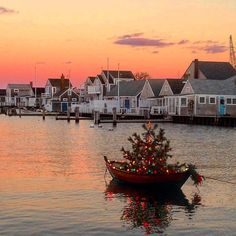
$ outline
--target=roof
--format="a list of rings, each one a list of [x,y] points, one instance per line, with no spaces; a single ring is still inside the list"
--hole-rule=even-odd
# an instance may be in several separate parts
[[[118,78],[118,71],[119,73],[119,78],[130,79],[135,79],[135,78],[132,72],[130,71],[126,71],[110,70],[103,70],[103,72],[106,76],[108,73],[114,78]]]
[[[6,96],[6,89],[0,89],[0,96]]]
[[[29,84],[8,84],[8,87],[11,89],[31,89],[31,85]]]
[[[45,93],[45,88],[43,87],[36,87],[36,91],[37,95],[42,95],[40,94]],[[32,87],[34,94],[35,92],[35,87]]]
[[[185,84],[184,85],[183,80],[179,79],[167,79],[168,82],[172,90],[173,94],[180,94]]]
[[[236,76],[235,76],[228,79],[222,81],[220,80],[208,80],[190,79],[188,80],[191,85],[193,89],[195,94],[200,94],[219,95],[236,95]]]
[[[160,93],[160,92],[165,80],[163,79],[148,79],[148,81],[151,87],[155,97],[158,97]]]
[[[218,62],[202,61],[198,61],[199,70],[205,75],[207,79],[214,80],[224,80],[233,76],[236,75],[236,71],[233,67],[229,62]]]
[[[119,84],[119,96],[137,96],[142,90],[144,86],[146,80],[134,80],[130,81],[121,81]],[[118,96],[118,85],[116,85],[109,91],[111,92],[107,92],[106,96]]]
[[[96,77],[92,76],[89,76],[88,79],[91,79],[89,80],[93,83],[95,81]]]
[[[50,78],[48,79],[53,87],[60,87],[61,85],[61,78]],[[64,82],[65,88],[69,88],[69,81],[71,80],[67,79],[64,79]],[[71,81],[70,83],[70,87],[72,87]]]
[[[97,78],[102,82],[100,83],[105,84],[105,82],[102,76],[103,75],[97,75]]]

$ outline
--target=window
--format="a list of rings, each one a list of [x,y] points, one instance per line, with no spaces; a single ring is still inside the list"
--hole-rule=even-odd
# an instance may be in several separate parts
[[[63,98],[63,101],[68,101],[68,99],[67,98]]]
[[[205,104],[206,102],[206,97],[204,96],[200,96],[199,99],[199,104]]]
[[[226,100],[226,104],[231,105],[232,103],[232,99],[231,98],[227,98]]]
[[[187,105],[187,98],[183,97],[182,99],[181,97],[181,107],[186,107]]]
[[[209,97],[209,104],[216,104],[216,98],[214,97]]]
[[[14,92],[19,92],[19,89],[14,89]]]
[[[168,91],[168,87],[169,86],[165,85],[164,90],[165,92]]]
[[[68,96],[71,96],[72,95],[72,91],[70,90],[68,90]]]
[[[77,98],[72,98],[72,101],[77,101]]]
[[[232,100],[232,104],[236,105],[236,98],[233,98]]]
[[[55,94],[56,92],[56,87],[52,87],[52,93]]]

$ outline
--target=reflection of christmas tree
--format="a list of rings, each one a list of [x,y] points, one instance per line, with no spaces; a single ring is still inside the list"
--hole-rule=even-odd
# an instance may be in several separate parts
[[[135,132],[132,136],[127,139],[132,145],[132,151],[126,151],[122,146],[123,157],[127,160],[127,164],[124,167],[126,171],[144,175],[153,174],[164,174],[181,172],[184,169],[190,169],[191,177],[196,185],[202,182],[203,177],[196,172],[196,168],[193,164],[188,165],[184,164],[180,165],[179,164],[171,165],[167,163],[168,159],[172,156],[169,153],[171,149],[170,146],[170,141],[166,139],[164,129],[159,129],[158,134],[155,134],[155,130],[157,127],[157,125],[153,126],[149,121],[148,123],[143,125],[145,132],[142,137]]]

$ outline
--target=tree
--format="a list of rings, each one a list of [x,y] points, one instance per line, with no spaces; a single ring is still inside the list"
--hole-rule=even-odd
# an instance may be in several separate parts
[[[136,72],[134,76],[136,80],[138,80],[149,79],[150,77],[148,73],[146,72]]]

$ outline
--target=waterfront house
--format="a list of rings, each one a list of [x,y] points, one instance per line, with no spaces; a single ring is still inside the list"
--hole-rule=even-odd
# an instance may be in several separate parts
[[[105,89],[105,82],[102,76],[101,75],[97,75],[96,77],[89,76],[86,80],[84,85],[85,91],[85,101],[87,102],[95,100],[102,100],[104,95]]]
[[[26,107],[33,106],[35,105],[35,101],[34,94],[32,87],[32,84],[8,84],[6,90],[6,105],[11,106],[17,106]]]
[[[236,71],[232,65],[228,62],[220,62],[204,61],[200,61],[196,58],[189,66],[182,77],[182,79],[201,79],[220,80],[224,80],[236,75]]]
[[[61,78],[49,78],[46,83],[45,88],[45,94],[41,95],[48,98],[52,98],[54,95],[55,94],[63,90],[70,88],[72,88],[72,85],[69,79],[65,78],[65,77],[62,73]]]
[[[148,82],[145,80],[132,80],[128,82],[127,81],[123,81],[119,82],[116,86],[113,86],[109,92],[107,92],[104,98],[109,101],[109,100],[113,100],[118,101],[118,107],[120,107],[120,110],[118,110],[118,113],[126,113],[139,114],[140,112],[139,107],[140,109],[140,102],[141,94],[148,94],[143,91],[144,87],[144,85]],[[149,88],[146,85],[145,88]]]
[[[54,94],[54,95],[50,102],[51,106],[51,110],[53,111],[62,112],[67,112],[67,111],[70,106],[70,109],[75,106],[78,105],[79,99],[79,94],[75,92],[72,88],[68,88],[60,91]]]
[[[180,95],[175,99],[178,99],[178,103],[176,105],[177,114],[181,116],[226,116],[224,115],[232,116],[236,116],[236,76],[234,76],[225,80],[206,80],[190,79],[186,81]]]
[[[135,78],[132,72],[131,71],[127,71],[123,70],[122,71],[114,70],[102,70],[101,75],[102,78],[105,83],[106,90],[109,92],[111,89],[113,87],[118,84],[118,82],[126,81],[126,82],[135,80]]]
[[[6,89],[0,89],[0,107],[2,107],[6,105]]]

